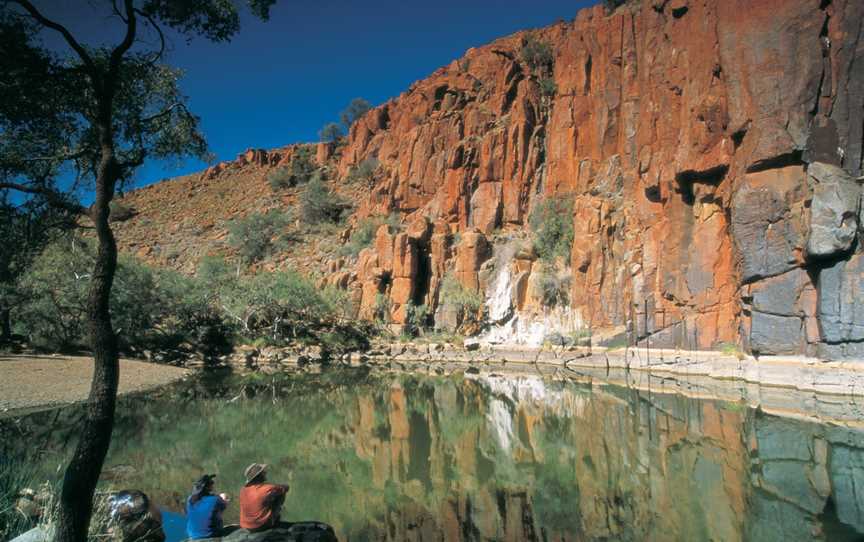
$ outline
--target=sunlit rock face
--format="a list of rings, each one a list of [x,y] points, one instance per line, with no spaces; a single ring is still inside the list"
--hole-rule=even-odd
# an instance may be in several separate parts
[[[419,258],[431,257],[431,272],[408,276],[404,284],[374,288],[394,299],[394,321],[402,321],[397,306],[414,293],[414,301],[437,305],[436,288],[451,256],[462,284],[485,294],[493,320],[507,304],[516,318],[487,338],[492,342],[537,343],[536,336],[563,331],[623,329],[652,337],[657,345],[706,348],[732,342],[762,354],[810,353],[833,357],[861,355],[864,318],[850,303],[863,287],[856,255],[862,248],[860,210],[864,113],[864,48],[860,25],[864,6],[858,1],[751,0],[668,1],[634,1],[608,15],[601,6],[580,11],[575,18],[530,34],[552,46],[552,67],[531,68],[520,55],[529,33],[520,33],[473,50],[367,115],[353,127],[339,166],[343,172],[373,155],[382,163],[381,178],[360,214],[399,212],[428,218],[440,233],[463,232],[449,252],[414,243]],[[520,284],[522,299],[502,301],[500,275],[483,278],[481,266],[492,254],[479,239],[494,241],[496,231],[526,229],[527,217],[540,200],[575,195],[569,314],[546,314],[528,280],[539,267],[532,257],[510,261],[509,277]],[[554,81],[555,94],[543,93],[544,80]],[[372,279],[359,272],[357,289]]]
[[[367,216],[399,214],[402,231],[379,229],[373,243],[354,259],[299,245],[263,267],[289,264],[304,273],[325,275],[321,282],[348,289],[360,317],[369,318],[389,306],[385,318],[399,330],[413,312],[408,307],[425,305],[440,330],[460,327],[460,310],[440,293],[448,274],[485,301],[490,326],[482,340],[492,343],[540,344],[556,337],[649,338],[652,345],[706,349],[730,343],[757,354],[808,354],[831,358],[864,358],[864,312],[854,303],[862,294],[862,147],[864,143],[864,4],[858,0],[631,0],[609,13],[600,5],[579,11],[571,21],[512,35],[470,50],[356,121],[343,145],[320,144],[314,160],[357,206],[349,230]],[[190,271],[204,254],[226,252],[224,222],[257,211],[296,205],[296,195],[271,190],[265,179],[270,170],[291,164],[298,154],[292,146],[271,151],[253,150],[198,175],[142,189],[124,198],[139,214],[116,226],[120,247],[150,261]],[[532,246],[529,217],[542,201],[571,199],[574,241],[553,264],[541,262]],[[370,186],[349,181],[352,168],[370,160],[378,165]],[[528,43],[548,44],[551,57],[533,62],[522,52]],[[562,286],[552,309],[545,293],[550,272]],[[346,230],[323,244],[336,246],[352,235]]]

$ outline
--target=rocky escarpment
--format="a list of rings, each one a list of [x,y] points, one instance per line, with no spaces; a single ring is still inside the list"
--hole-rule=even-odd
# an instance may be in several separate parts
[[[628,4],[608,16],[601,7],[581,11],[573,22],[508,37],[468,53],[355,124],[340,164],[343,171],[372,155],[382,163],[382,175],[363,212],[375,214],[395,209],[410,213],[414,228],[391,239],[382,230],[374,250],[362,256],[358,273],[364,307],[371,305],[373,293],[389,292],[397,321],[399,307],[411,301],[435,304],[442,271],[450,268],[468,288],[491,288],[501,270],[483,268],[494,232],[524,228],[530,211],[540,200],[573,194],[575,237],[571,254],[570,326],[627,331],[632,340],[649,338],[656,344],[707,348],[731,342],[757,353],[808,353],[831,357],[864,355],[864,310],[855,302],[864,288],[861,241],[862,124],[864,120],[864,5],[850,1],[643,1]],[[531,254],[517,254],[507,265],[513,291],[508,300],[514,311],[542,312],[531,293],[541,267]],[[547,67],[532,67],[521,54],[528,40],[549,42],[553,55]],[[464,232],[458,245],[444,240],[455,231]],[[554,80],[555,93],[544,93],[547,78]]]
[[[325,281],[349,289],[362,317],[385,314],[397,327],[411,318],[411,306],[426,305],[439,327],[453,327],[458,319],[441,287],[448,275],[486,300],[490,341],[543,342],[550,334],[598,337],[702,349],[731,344],[758,354],[809,354],[827,358],[864,357],[864,306],[855,303],[864,289],[861,204],[864,133],[864,5],[854,0],[645,0],[629,2],[609,14],[600,6],[580,11],[573,21],[507,37],[467,53],[355,122],[343,146],[319,145],[317,160],[335,173],[333,183],[342,187],[356,166],[373,159],[377,167],[369,193],[356,193],[355,225],[365,217],[398,213],[406,227],[397,232],[382,226],[373,243],[354,260],[323,257],[317,260]],[[530,245],[528,217],[543,201],[572,199],[574,239],[568,259],[542,263]],[[189,183],[217,184],[236,171],[254,171],[256,186],[267,192],[262,173],[275,165],[250,157],[240,166],[224,165]],[[566,284],[566,299],[553,308],[544,298],[543,283],[550,270]],[[121,229],[121,244],[163,234],[139,226],[148,213],[141,213]],[[550,55],[525,54],[538,43],[548,45]],[[251,203],[249,188],[230,182]],[[158,203],[158,195],[131,197]]]

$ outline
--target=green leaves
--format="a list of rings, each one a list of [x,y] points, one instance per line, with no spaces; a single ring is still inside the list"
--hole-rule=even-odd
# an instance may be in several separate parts
[[[336,194],[318,177],[314,177],[308,184],[300,196],[300,207],[302,218],[310,224],[318,224],[324,222],[330,222],[335,223],[340,221],[345,210],[349,208],[349,204]]]
[[[275,209],[264,213],[252,213],[241,219],[235,219],[228,224],[229,238],[229,244],[236,249],[246,264],[252,264],[268,256],[285,245],[288,239],[284,234],[284,230],[290,221],[290,217],[285,213]]]
[[[325,124],[319,132],[319,136],[322,142],[329,143],[336,142],[342,138],[344,134],[339,124],[332,122]]]
[[[296,148],[291,158],[290,166],[286,167],[284,166],[270,172],[267,176],[268,182],[273,190],[276,191],[306,183],[316,174],[316,170],[320,174],[315,164],[313,155],[314,149],[314,145],[303,145]]]
[[[347,130],[350,130],[351,126],[361,117],[371,109],[371,105],[367,100],[358,97],[353,99],[345,109],[340,114],[340,119]]]
[[[549,42],[541,40],[537,35],[530,33],[526,35],[520,54],[523,61],[532,69],[546,69],[550,68],[554,62],[554,56],[553,51]]]
[[[147,0],[140,11],[144,14],[190,37],[200,36],[215,42],[229,41],[240,30],[240,19],[237,6],[230,0]],[[247,5],[253,15],[263,20],[268,20],[270,7],[275,4],[275,0],[248,0]]]
[[[143,0],[127,12],[122,2],[118,3],[119,13],[91,5],[91,17],[107,16],[125,31],[127,39],[111,48],[101,45],[88,47],[85,39],[74,37],[65,27],[44,17],[33,6],[21,6],[8,2],[0,5],[0,181],[44,192],[60,192],[53,179],[61,169],[72,168],[79,182],[93,182],[106,152],[112,154],[117,166],[114,171],[121,182],[129,180],[140,165],[149,158],[162,159],[192,157],[209,159],[199,119],[188,110],[186,97],[178,90],[181,72],[162,63],[164,48],[164,27],[172,28],[190,37],[199,36],[218,42],[230,40],[240,29],[240,7],[231,0]],[[42,47],[42,34],[57,32],[66,40],[65,57]],[[249,0],[246,5],[253,15],[266,20],[274,0]],[[159,36],[162,48],[148,51],[138,39],[149,30]]]
[[[529,223],[534,235],[534,247],[541,259],[548,263],[553,263],[557,259],[562,259],[565,263],[569,262],[569,258],[574,236],[573,217],[573,196],[565,194],[541,201],[533,209],[529,218]]]

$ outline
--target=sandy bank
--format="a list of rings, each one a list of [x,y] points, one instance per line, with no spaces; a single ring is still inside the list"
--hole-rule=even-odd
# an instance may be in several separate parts
[[[5,355],[0,357],[0,417],[23,413],[82,401],[87,398],[93,373],[93,358],[66,356],[21,356]],[[125,359],[121,361],[119,390],[121,394],[145,391],[175,381],[188,374],[186,369]]]

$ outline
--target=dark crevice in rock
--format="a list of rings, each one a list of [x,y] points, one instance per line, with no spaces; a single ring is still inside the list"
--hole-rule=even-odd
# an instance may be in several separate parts
[[[583,90],[583,95],[589,95],[591,90],[592,68],[592,57],[593,56],[589,55],[585,63],[584,70],[585,68],[585,82]]]
[[[664,0],[660,3],[655,4],[651,7],[659,14],[663,14],[664,11],[667,4],[669,0]]]
[[[687,170],[680,172],[676,175],[675,179],[678,184],[678,192],[682,195],[682,199],[686,204],[691,205],[695,202],[695,196],[693,190],[693,184],[698,183],[713,186],[717,186],[721,184],[729,168],[727,164],[723,164],[703,171],[691,170]]]
[[[506,497],[506,493],[500,489],[496,491],[496,502],[498,509],[499,515],[506,524],[507,512]]]
[[[505,84],[509,84],[518,77],[520,81],[523,77],[523,71],[521,66],[517,63],[513,63],[510,68],[505,78]]]
[[[432,271],[431,258],[431,250],[427,242],[417,242],[418,267],[415,282],[416,286],[412,298],[412,303],[416,306],[424,305],[431,286]]]
[[[749,120],[743,127],[735,131],[731,136],[733,143],[735,149],[738,149],[742,143],[749,129],[750,124]]]
[[[777,272],[765,273],[757,273],[750,276],[742,279],[741,283],[741,287],[752,284],[768,279],[780,276],[785,274],[795,269],[797,266],[791,266],[789,267]],[[806,266],[804,269],[807,270]],[[815,285],[815,282],[812,283]]]
[[[844,339],[846,340],[836,341],[825,340],[819,341],[823,344],[827,345],[838,346],[856,344],[864,344],[864,339]]]
[[[658,203],[662,201],[662,198],[660,188],[658,185],[653,185],[645,188],[645,195],[648,200],[654,203]]]
[[[821,2],[819,8],[820,10],[824,10],[828,8],[827,7],[831,5],[832,0],[821,0]]]
[[[847,250],[838,251],[832,254],[821,256],[807,253],[807,263],[805,267],[808,271],[811,269],[826,269],[849,259],[849,257],[857,252],[858,242],[857,236]]]
[[[443,85],[436,88],[434,92],[434,100],[433,111],[437,111],[440,110],[443,99],[449,89],[448,85]]]
[[[390,130],[390,124],[391,120],[389,114],[389,108],[385,106],[385,107],[381,108],[379,115],[379,124],[382,130]]]
[[[782,154],[777,156],[756,161],[746,169],[746,173],[752,173],[795,165],[803,165],[804,161],[802,160],[803,152],[800,150],[795,150],[788,153]]]
[[[503,113],[506,114],[510,109],[516,98],[518,94],[518,90],[519,84],[523,78],[520,69],[520,73],[512,80],[505,96],[503,107]]]
[[[516,59],[515,58],[513,54],[507,51],[502,50],[498,49],[492,49],[491,52],[495,54],[503,57],[507,59],[512,61]]]
[[[379,293],[386,294],[387,291],[392,284],[392,276],[390,271],[385,271],[381,277],[379,288]]]
[[[830,16],[826,13],[820,32],[820,40],[822,56],[822,69],[813,106],[810,112],[810,116],[815,116],[819,111],[820,105],[824,94],[824,88],[827,79],[830,85],[831,69],[830,52],[828,44],[828,35]]]
[[[679,19],[683,17],[688,11],[689,8],[686,6],[682,6],[682,7],[675,9],[672,10],[672,15],[675,19]]]

